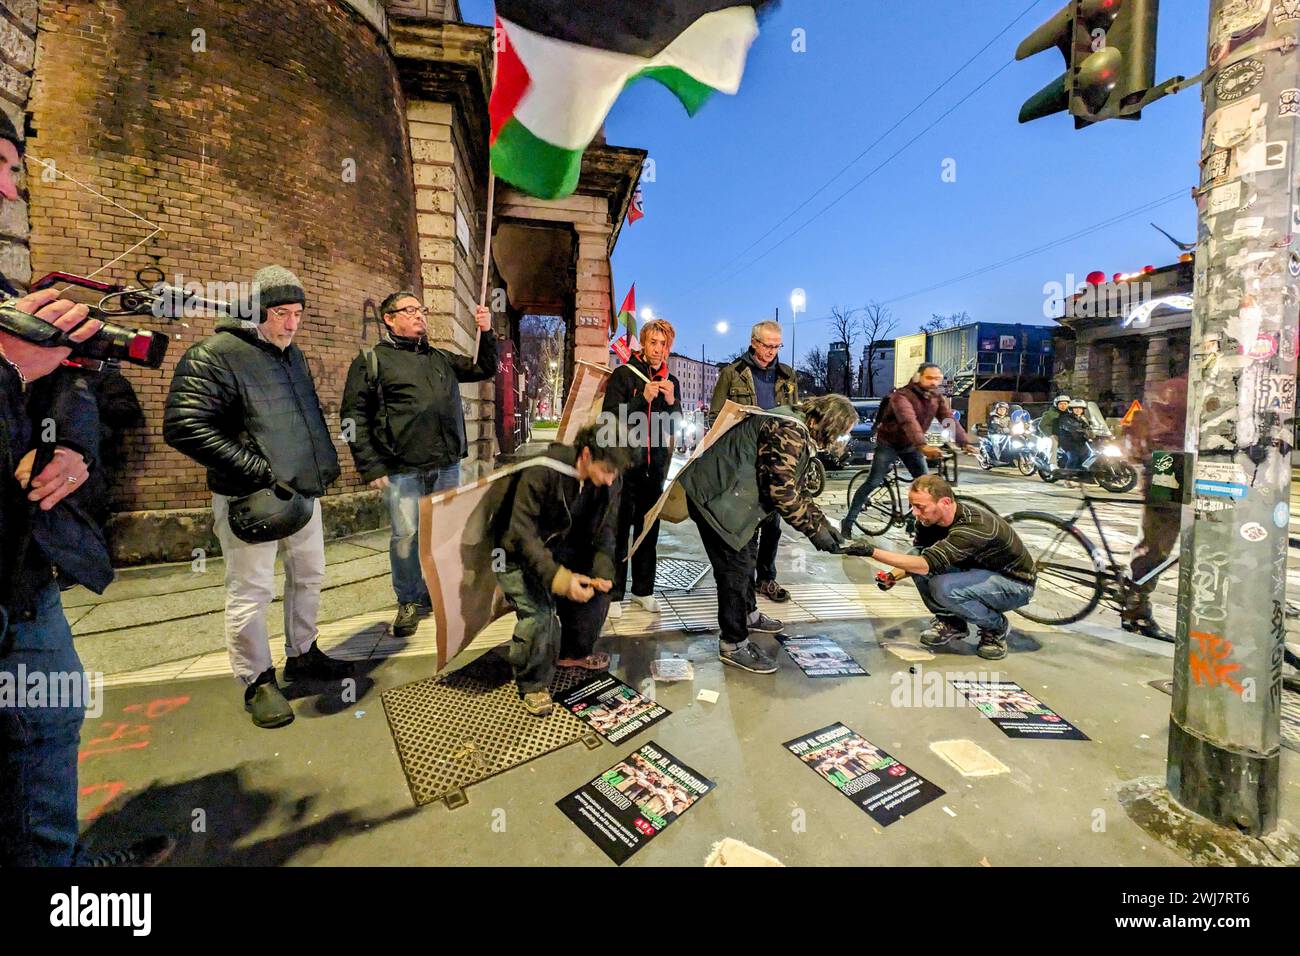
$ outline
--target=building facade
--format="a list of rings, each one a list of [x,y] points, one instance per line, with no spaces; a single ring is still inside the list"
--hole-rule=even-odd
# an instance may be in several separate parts
[[[883,397],[892,389],[894,382],[895,358],[894,339],[877,341],[863,348],[863,354],[858,366],[857,381],[854,391],[856,397],[865,398]]]
[[[713,393],[720,374],[719,366],[714,363],[673,352],[669,358],[669,372],[678,378],[681,388],[680,400],[683,411],[688,413],[709,412]]]
[[[6,204],[0,222],[0,266],[15,285],[56,270],[133,284],[138,270],[156,266],[172,284],[230,288],[271,262],[297,272],[307,291],[306,321],[296,341],[307,355],[345,473],[323,502],[329,534],[382,526],[387,516],[377,493],[364,488],[341,436],[338,409],[347,368],[359,349],[378,340],[381,325],[375,304],[392,291],[409,289],[424,299],[434,345],[468,353],[474,344],[473,310],[480,297],[486,239],[492,28],[462,23],[456,1],[271,0],[0,0],[0,103],[28,134],[24,203]],[[488,284],[496,334],[517,348],[519,318],[528,311],[561,316],[566,325],[567,360],[605,361],[610,313],[609,258],[646,153],[597,141],[585,154],[579,190],[565,200],[541,201],[496,184]],[[161,411],[176,361],[186,348],[212,331],[217,318],[209,313],[165,326],[147,317],[136,323],[174,337],[161,369],[124,368],[143,408],[146,425],[126,435],[124,480],[113,490],[112,546],[118,563],[185,559],[196,546],[216,551],[203,468],[167,447],[161,437]],[[462,476],[471,480],[494,468],[505,427],[495,395],[515,386],[511,348],[505,347],[498,381],[462,387],[470,451]]]

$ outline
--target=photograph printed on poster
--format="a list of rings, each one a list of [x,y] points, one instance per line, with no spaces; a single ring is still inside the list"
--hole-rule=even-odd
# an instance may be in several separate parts
[[[665,718],[672,712],[654,701],[645,697],[623,682],[607,674],[601,674],[564,693],[560,699],[561,705],[587,724],[598,734],[611,743],[618,743]]]
[[[855,660],[834,641],[823,635],[803,637],[778,637],[788,655],[808,677],[864,676],[870,676]]]
[[[557,806],[616,864],[623,863],[715,787],[713,783],[651,741],[599,776],[557,802]]]
[[[849,798],[881,826],[887,826],[943,795],[944,791],[841,723],[837,723],[783,744],[788,750]]]
[[[987,682],[950,679],[951,684],[959,691],[986,717],[993,721],[1009,738],[1042,738],[1076,740],[1089,740],[1086,735],[1014,682]]]

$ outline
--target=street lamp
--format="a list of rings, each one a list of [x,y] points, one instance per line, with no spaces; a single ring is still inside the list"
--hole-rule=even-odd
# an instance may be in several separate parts
[[[715,326],[715,331],[719,334],[726,334],[729,329],[729,324],[725,321],[718,321]]]
[[[648,306],[641,308],[640,317],[645,322],[652,321],[654,318],[653,310]]]
[[[796,349],[797,317],[799,313],[806,311],[806,294],[803,288],[797,288],[791,291],[790,299],[792,315],[791,358],[791,365],[795,372],[797,381],[797,356]]]

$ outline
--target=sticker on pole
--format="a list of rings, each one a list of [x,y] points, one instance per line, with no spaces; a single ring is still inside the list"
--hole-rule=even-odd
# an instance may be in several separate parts
[[[881,826],[887,826],[944,794],[942,789],[919,775],[840,722],[784,743],[787,749],[834,786]]]
[[[1239,499],[1244,498],[1248,489],[1245,483],[1245,477],[1241,470],[1234,462],[1199,462],[1196,467],[1194,487],[1194,491],[1197,496]]]
[[[1023,739],[1089,740],[1086,735],[1014,682],[976,681],[949,678],[952,686],[959,691],[986,717],[992,721],[1009,737]]]
[[[1281,529],[1289,526],[1289,505],[1285,502],[1279,502],[1275,507],[1273,511],[1273,522],[1277,528]]]
[[[1242,526],[1240,530],[1241,537],[1249,542],[1256,543],[1265,539],[1269,534],[1262,525],[1256,522],[1251,522]]]

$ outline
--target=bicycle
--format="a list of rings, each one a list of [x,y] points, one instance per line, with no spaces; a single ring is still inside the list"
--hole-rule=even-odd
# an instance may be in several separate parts
[[[914,530],[911,525],[913,520],[910,509],[904,505],[904,485],[910,485],[912,479],[900,469],[900,463],[896,462],[882,485],[873,490],[855,524],[862,533],[870,537],[882,536],[897,524],[903,524],[909,533]],[[957,481],[956,454],[948,449],[940,461],[939,474],[956,487]],[[859,470],[850,482],[847,493],[847,503],[851,507],[856,492],[870,474],[870,466]],[[956,500],[976,505],[996,514],[995,510],[987,503],[972,495],[958,494]]]

